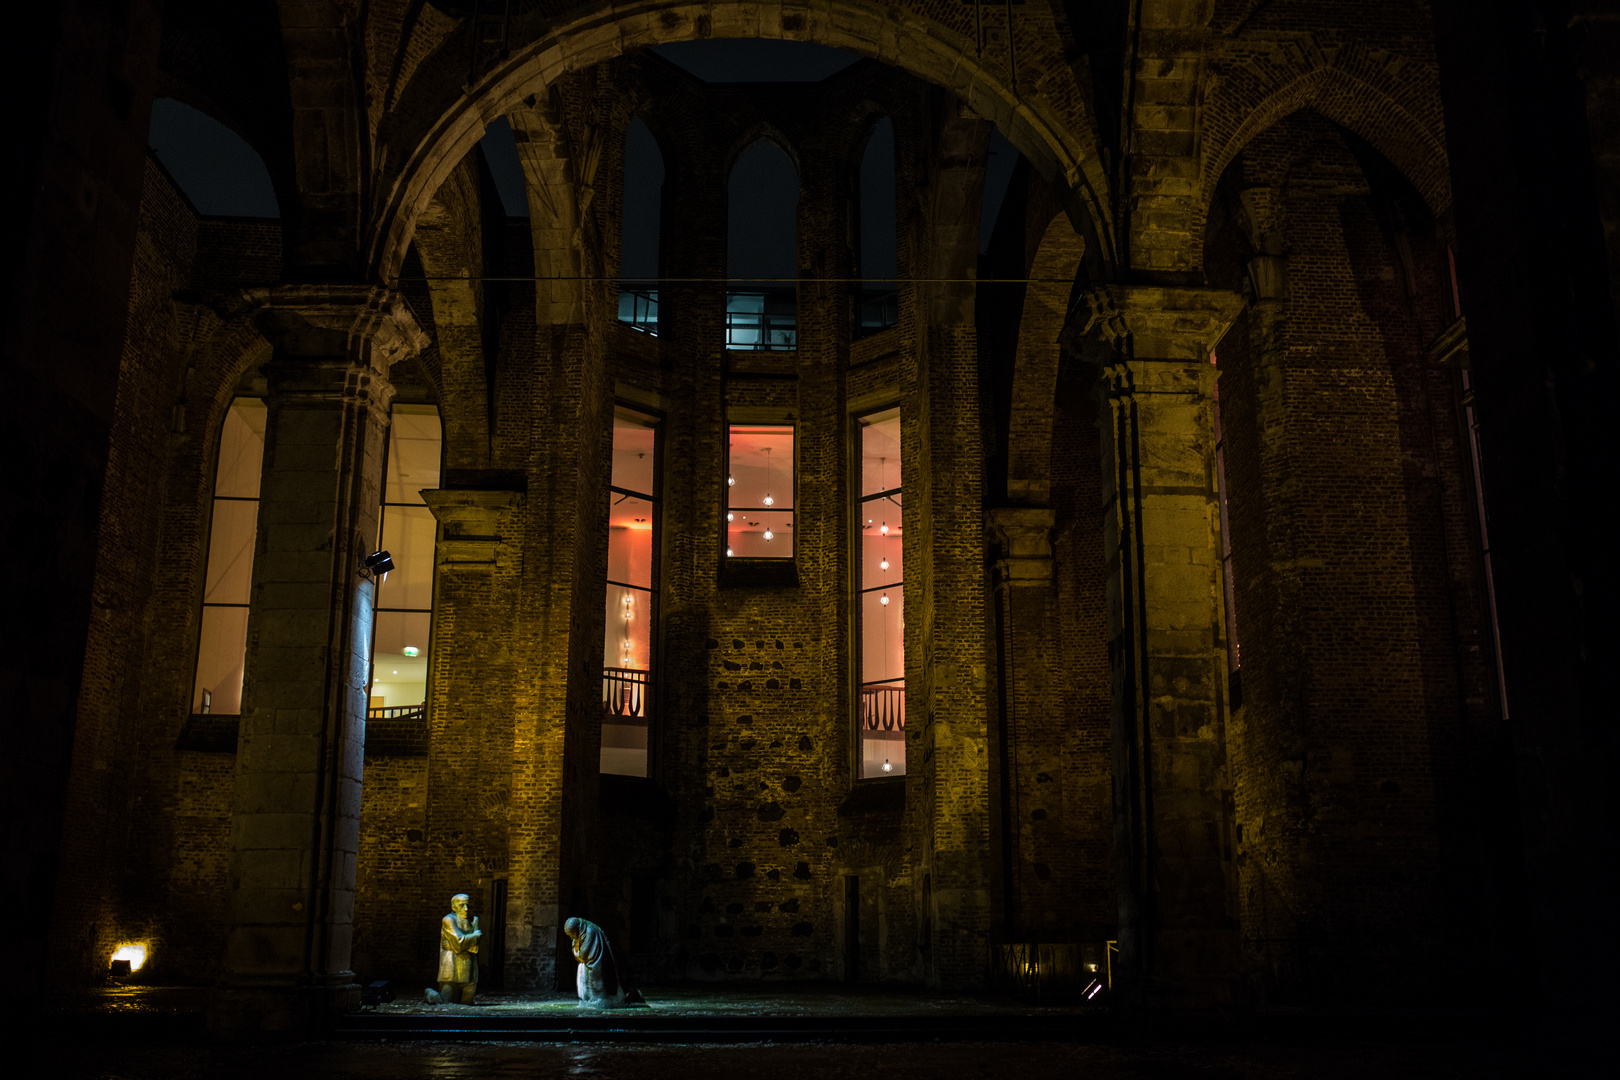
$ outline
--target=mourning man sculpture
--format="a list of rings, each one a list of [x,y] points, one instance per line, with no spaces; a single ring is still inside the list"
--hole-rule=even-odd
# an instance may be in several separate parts
[[[428,1004],[473,1004],[478,978],[477,954],[481,932],[478,918],[468,916],[468,894],[457,894],[451,898],[451,912],[443,917],[440,926],[440,956],[437,976],[438,989],[427,988],[424,995]]]
[[[599,926],[585,919],[575,917],[565,920],[564,931],[571,938],[574,957],[579,963],[576,979],[577,992],[581,1002],[588,1007],[610,1009],[646,1003],[639,991],[627,990],[620,978],[606,934]]]

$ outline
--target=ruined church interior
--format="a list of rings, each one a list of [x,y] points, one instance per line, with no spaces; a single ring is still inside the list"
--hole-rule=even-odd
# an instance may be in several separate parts
[[[1615,732],[1603,685],[1614,651],[1603,492],[1612,488],[1620,229],[1620,14],[1595,0],[968,0],[562,3],[545,0],[69,0],[38,8],[14,65],[46,91],[16,137],[5,324],[7,631],[6,874],[13,897],[41,897],[17,953],[55,994],[207,987],[196,1025],[223,1038],[316,1033],[387,996],[420,1003],[454,893],[481,919],[480,1000],[571,1001],[577,975],[564,920],[593,921],[644,993],[755,994],[940,995],[1063,1006],[1075,1024],[1154,1031],[1305,1015],[1516,1015],[1577,1026],[1612,995]]]

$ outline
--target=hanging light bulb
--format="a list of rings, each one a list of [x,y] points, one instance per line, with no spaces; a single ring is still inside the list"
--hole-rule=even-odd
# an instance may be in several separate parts
[[[885,758],[882,768],[885,773],[892,771],[892,766],[889,759]]]
[[[734,486],[735,482],[734,476],[728,475],[727,481],[728,487]]]
[[[885,590],[880,597],[880,604],[884,606],[888,605],[890,601]]]
[[[762,448],[762,453],[766,456],[767,478],[767,488],[769,489],[772,479],[772,475],[770,463],[770,456],[771,448],[767,446]],[[763,497],[763,505],[768,507],[774,505],[774,499],[771,493],[767,489],[767,493]]]
[[[733,556],[733,549],[729,546],[728,546],[725,553],[727,557]]]
[[[885,555],[880,561],[880,569],[886,571],[890,565]]]
[[[771,494],[767,493],[763,498],[763,504],[766,506],[770,506],[774,505],[774,500]]]
[[[763,534],[763,539],[766,541],[770,541],[774,539],[774,534],[768,525],[767,526]]]
[[[729,511],[726,516],[726,521],[729,523],[733,522],[734,518],[733,512]]]
[[[622,601],[623,605],[623,619],[630,620],[632,616],[633,597],[629,594],[625,594]]]
[[[881,535],[887,536],[889,532],[889,528],[885,520],[881,525],[879,530]]]

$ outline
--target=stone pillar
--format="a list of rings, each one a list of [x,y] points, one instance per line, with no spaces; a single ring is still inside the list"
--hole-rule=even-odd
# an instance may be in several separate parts
[[[1055,641],[1058,621],[1053,582],[1052,532],[1056,512],[1046,507],[1005,507],[988,510],[987,525],[997,557],[993,567],[998,703],[991,741],[992,846],[996,856],[1003,932],[1015,940],[1038,928],[1040,903],[1031,893],[1040,890],[1034,865],[1039,861],[1028,828],[1033,809],[1022,796],[1040,770],[1039,751],[1040,719],[1051,715],[1060,693],[1062,650]]]
[[[1230,786],[1226,762],[1227,660],[1210,405],[1216,375],[1207,354],[1242,307],[1238,295],[1206,289],[1110,285],[1093,296],[1088,354],[1103,361],[1098,393],[1103,451],[1104,543],[1109,576],[1109,640],[1113,687],[1115,847],[1120,889],[1116,989],[1127,1012],[1164,1018],[1214,1014],[1233,1005],[1240,967]]]
[[[209,1027],[225,1033],[316,1030],[325,1015],[358,1007],[359,991],[350,960],[374,581],[360,563],[376,543],[384,445],[393,390],[386,375],[392,362],[421,348],[427,339],[398,295],[361,286],[289,286],[272,293],[258,320],[277,350],[266,370],[270,397],[232,819],[228,909],[230,929],[221,987],[210,1006]]]

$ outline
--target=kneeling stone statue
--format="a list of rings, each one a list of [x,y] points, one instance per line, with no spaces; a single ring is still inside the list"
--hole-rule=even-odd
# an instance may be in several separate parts
[[[468,916],[468,894],[457,894],[451,898],[451,912],[442,918],[440,928],[440,957],[437,975],[438,988],[425,990],[425,1000],[429,1005],[452,1004],[473,1005],[478,979],[478,947],[481,934],[478,918]]]
[[[619,975],[606,934],[597,924],[575,916],[566,920],[564,930],[571,940],[574,957],[579,963],[576,979],[577,992],[581,1002],[588,1007],[608,1009],[647,1004],[639,991],[627,990]]]

